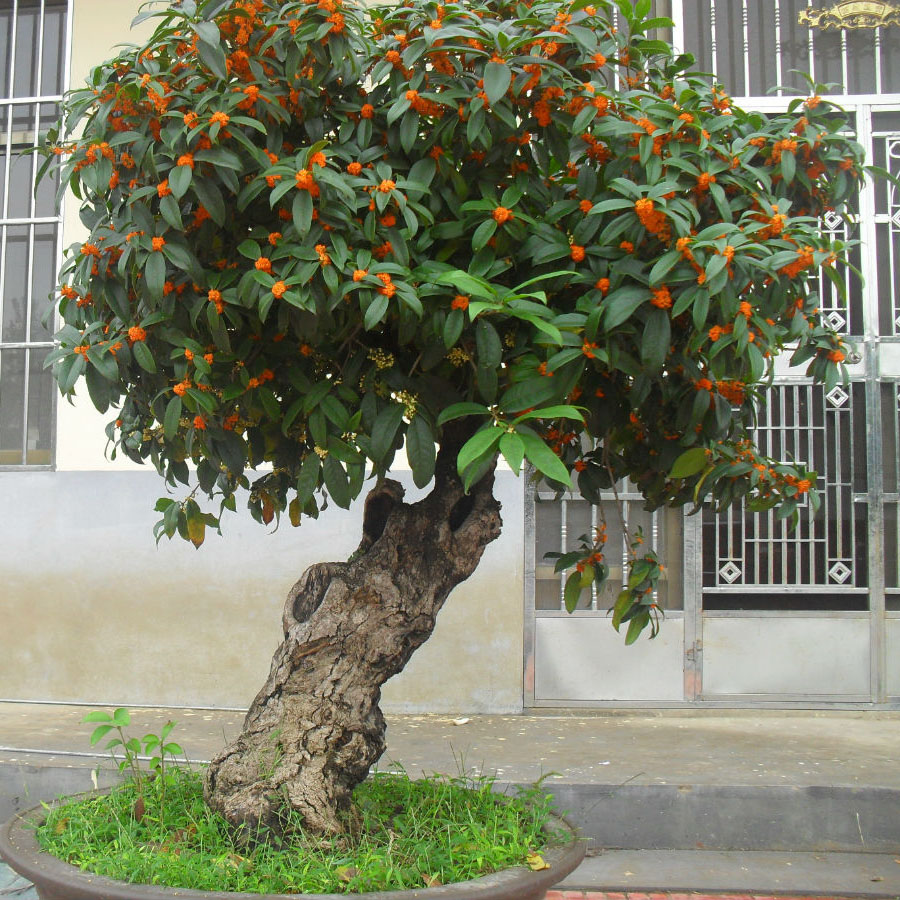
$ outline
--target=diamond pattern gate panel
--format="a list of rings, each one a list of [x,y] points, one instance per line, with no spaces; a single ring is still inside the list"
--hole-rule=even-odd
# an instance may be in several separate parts
[[[862,610],[868,607],[868,543],[866,494],[865,385],[859,382],[827,391],[806,382],[776,385],[759,420],[756,437],[762,451],[777,459],[795,459],[807,462],[818,472],[823,509],[813,517],[808,502],[801,507],[800,522],[794,531],[773,509],[756,515],[736,506],[718,515],[708,508],[703,513],[703,610]]]

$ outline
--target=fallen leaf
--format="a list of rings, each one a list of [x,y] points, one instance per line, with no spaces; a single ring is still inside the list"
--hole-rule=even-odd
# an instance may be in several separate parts
[[[550,868],[550,866],[539,853],[530,853],[526,858],[526,862],[531,870],[536,871],[545,870]]]
[[[441,886],[442,882],[438,875],[429,875],[425,874],[427,875],[423,875],[423,882],[425,887],[429,888]]]
[[[358,869],[352,866],[343,866],[336,869],[336,874],[340,881],[348,883],[359,874]]]
[[[65,831],[68,824],[69,820],[68,818],[63,818],[58,821],[54,827],[54,831],[57,835],[61,834]]]
[[[461,726],[469,723],[471,718],[465,717],[460,717],[462,718],[457,718],[453,720],[453,725]]]
[[[145,814],[145,805],[143,797],[139,796],[135,802],[133,811],[135,820],[140,823]]]

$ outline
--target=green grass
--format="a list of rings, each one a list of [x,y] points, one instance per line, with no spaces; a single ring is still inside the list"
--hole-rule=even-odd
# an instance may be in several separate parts
[[[37,833],[42,849],[80,868],[126,882],[160,884],[180,888],[267,893],[343,893],[414,888],[464,880],[525,863],[529,854],[554,841],[545,828],[549,815],[549,799],[539,787],[519,796],[509,797],[494,792],[492,778],[427,778],[412,781],[404,775],[378,774],[367,780],[354,794],[360,825],[349,835],[324,839],[305,834],[298,816],[288,813],[281,838],[235,836],[224,820],[203,805],[201,775],[186,769],[173,769],[163,778],[143,782],[144,814],[136,819],[137,791],[130,782],[105,795],[53,807]]]

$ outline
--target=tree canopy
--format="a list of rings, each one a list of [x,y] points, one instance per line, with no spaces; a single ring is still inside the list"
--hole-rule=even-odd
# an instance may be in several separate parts
[[[88,237],[68,250],[58,306],[64,324],[52,359],[63,394],[71,394],[82,375],[98,410],[117,409],[106,431],[117,452],[153,463],[170,484],[197,485],[185,500],[161,499],[159,533],[200,542],[219,518],[194,499],[203,494],[234,510],[239,490],[258,521],[317,515],[326,498],[347,508],[369,476],[388,473],[403,446],[418,487],[430,483],[441,438],[452,421],[470,429],[457,461],[466,486],[475,482],[502,456],[517,473],[527,460],[550,483],[592,500],[621,477],[630,477],[652,507],[709,499],[722,506],[744,498],[755,510],[779,504],[788,518],[816,480],[800,463],[762,458],[748,436],[776,355],[786,349],[828,386],[841,379],[846,349],[818,314],[821,273],[833,279],[844,248],[820,232],[818,218],[826,210],[844,211],[855,192],[863,155],[842,112],[810,90],[778,114],[747,113],[663,39],[667,21],[649,18],[650,0],[410,1],[371,10],[342,0],[184,0],[161,11],[153,38],[94,69],[88,86],[70,94],[46,153],[78,200]],[[652,618],[648,597],[659,567],[650,552],[637,558],[617,616],[634,620],[634,637]],[[601,544],[593,541],[559,561],[585,580],[605,578]]]

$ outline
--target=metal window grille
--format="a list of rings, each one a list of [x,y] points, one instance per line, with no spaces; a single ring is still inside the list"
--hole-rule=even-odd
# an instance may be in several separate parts
[[[598,506],[581,498],[565,495],[559,500],[552,491],[537,490],[535,509],[535,609],[541,611],[564,611],[564,585],[573,568],[555,574],[554,559],[545,559],[543,554],[553,551],[567,552],[579,548],[581,535],[594,535],[599,525],[605,528],[607,541],[604,547],[605,562],[610,568],[609,578],[600,590],[594,585],[582,591],[578,609],[606,614],[622,588],[623,571],[627,573],[630,550],[629,543],[639,527],[649,546],[659,551],[667,567],[654,598],[662,609],[680,609],[683,603],[680,581],[681,510],[660,510],[651,513],[643,509],[644,500],[639,493],[626,483],[619,486],[618,503],[613,493],[604,494]]]
[[[877,252],[877,273],[880,299],[879,322],[879,333],[886,336],[900,336],[900,188],[885,179],[879,183],[875,201],[875,220]],[[873,150],[874,162],[896,176],[900,175],[900,112],[878,113],[873,116]]]
[[[54,322],[43,322],[61,254],[61,216],[55,205],[56,182],[49,175],[35,191],[34,184],[40,160],[27,152],[37,146],[42,133],[56,120],[68,69],[69,27],[70,13],[67,0],[0,0],[0,467],[45,466],[52,465],[54,394],[51,375],[42,366],[53,344]]]
[[[900,91],[900,27],[822,29],[799,22],[799,14],[810,6],[808,0],[681,0],[674,4],[676,25],[684,28],[682,40],[684,47],[695,55],[702,71],[715,72],[734,96],[788,96],[807,89],[806,83],[791,71],[808,71],[817,82],[838,85],[830,92],[848,94],[875,94]]]
[[[812,384],[784,384],[773,388],[754,435],[762,451],[775,458],[804,460],[818,472],[823,509],[816,518],[810,515],[808,507],[801,510],[800,522],[794,531],[772,511],[755,514],[734,507],[718,515],[707,509],[704,513],[704,607],[709,608],[764,608],[774,598],[778,608],[789,608],[792,593],[800,608],[866,608],[868,543],[866,491],[865,385],[857,383],[845,388],[839,385],[828,392]]]

